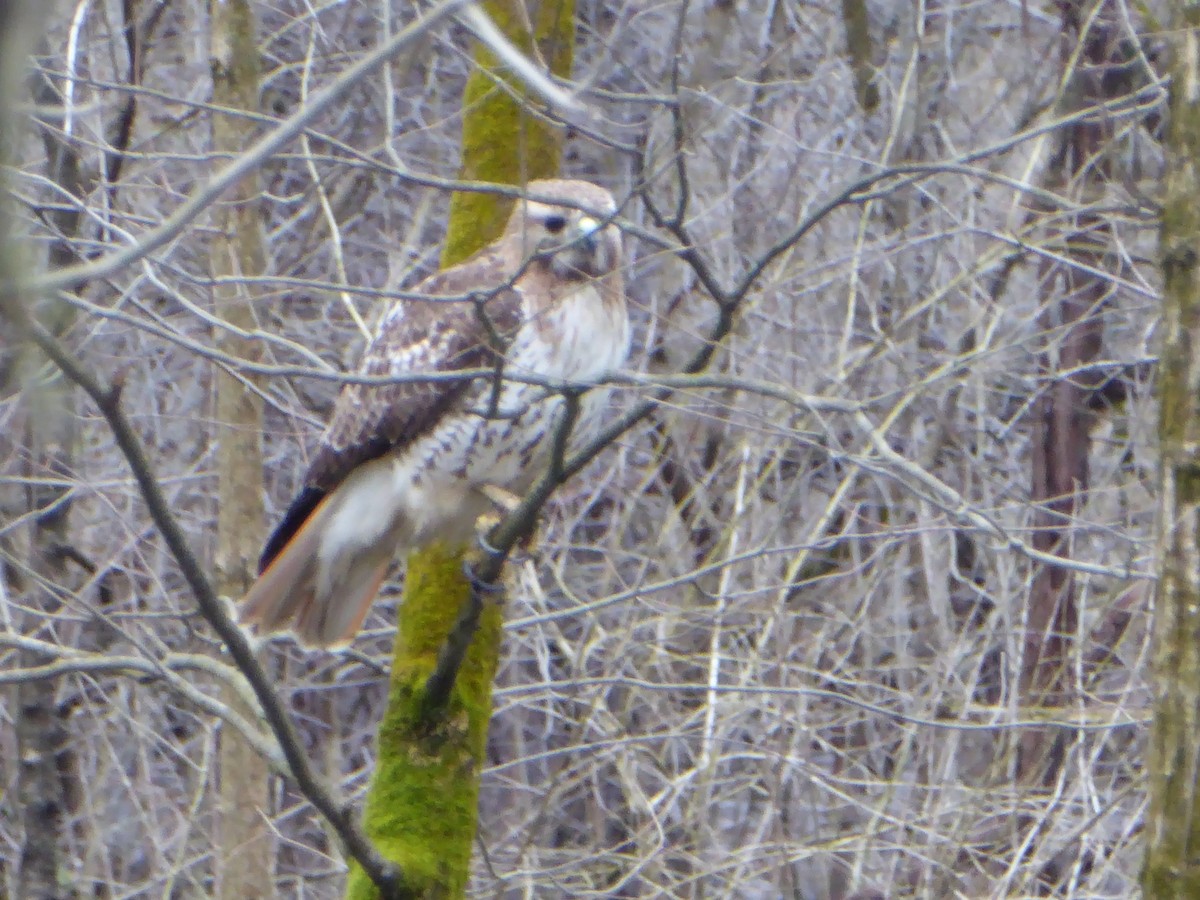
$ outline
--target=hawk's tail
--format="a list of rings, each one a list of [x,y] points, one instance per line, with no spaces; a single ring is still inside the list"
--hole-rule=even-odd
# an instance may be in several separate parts
[[[360,628],[385,576],[393,549],[369,546],[345,547],[330,560],[321,552],[338,506],[339,491],[321,500],[285,543],[275,549],[273,557],[243,600],[238,620],[243,624],[256,626],[262,632],[292,629],[302,643],[312,646],[327,647],[351,640]]]

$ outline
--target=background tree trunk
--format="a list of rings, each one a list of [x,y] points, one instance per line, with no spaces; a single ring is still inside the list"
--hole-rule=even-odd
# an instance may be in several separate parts
[[[1104,311],[1115,293],[1107,257],[1114,240],[1104,215],[1083,211],[1057,223],[1050,208],[1043,209],[1053,232],[1046,237],[1057,258],[1044,257],[1037,272],[1043,302],[1038,316],[1049,344],[1040,357],[1044,376],[1032,409],[1030,500],[1035,506],[1032,543],[1036,549],[1070,559],[1073,554],[1074,525],[1089,496],[1091,429],[1097,419],[1094,395],[1107,379],[1089,374],[1088,367],[1103,355]],[[1037,567],[1028,597],[1019,682],[1022,704],[1031,707],[1061,708],[1069,703],[1072,676],[1070,662],[1079,619],[1073,574],[1062,566],[1042,564]],[[1112,73],[1121,63],[1119,10],[1106,0],[1097,13],[1092,3],[1064,3],[1059,55],[1065,71],[1061,111],[1074,114],[1126,94],[1126,82]],[[1075,197],[1084,210],[1101,203],[1111,174],[1111,122],[1092,116],[1061,129],[1046,175],[1046,186],[1057,194]],[[1061,729],[1028,729],[1020,735],[1016,775],[1024,784],[1049,786],[1058,777],[1069,733]]]
[[[1200,23],[1200,5],[1181,5],[1175,22],[1173,71],[1167,139],[1168,164],[1160,241],[1164,287],[1163,342],[1160,369],[1160,445],[1162,454],[1158,553],[1160,570],[1154,628],[1155,712],[1148,767],[1150,800],[1146,823],[1146,854],[1141,881],[1147,900],[1200,896],[1200,575],[1196,555],[1200,534],[1200,225]]]
[[[219,594],[238,600],[253,581],[263,529],[261,432],[263,425],[262,401],[257,387],[220,368],[215,379],[216,462],[218,483],[215,585]],[[231,900],[273,896],[271,836],[267,826],[270,776],[265,760],[228,727],[220,733],[219,774],[220,781],[219,838],[217,849],[217,896]],[[216,227],[211,246],[211,268],[214,278],[226,280],[213,289],[215,315],[234,329],[251,332],[257,325],[250,288],[236,279],[265,274],[266,252],[258,176],[247,176],[215,210]],[[248,0],[209,3],[213,102],[219,107],[257,112],[259,105],[259,56],[255,18]],[[251,119],[233,114],[213,114],[212,144],[218,160],[237,154],[251,143],[258,130]],[[225,353],[248,360],[259,360],[259,345],[219,326],[213,332],[213,345]],[[245,715],[253,715],[228,685],[222,687],[223,701]]]
[[[81,580],[71,560],[85,560],[74,546],[69,524],[73,497],[67,476],[73,469],[77,435],[73,389],[58,370],[43,368],[44,357],[28,348],[18,348],[10,370],[23,407],[19,420],[26,449],[18,476],[25,486],[22,509],[25,527],[4,540],[24,564],[9,566],[3,581],[16,590],[22,615],[36,634],[52,629]],[[68,711],[60,696],[59,682],[40,678],[16,685],[12,693],[18,772],[14,795],[24,829],[18,866],[17,895],[48,900],[76,897],[75,876],[64,848],[71,809],[70,788],[73,752],[67,724]],[[32,79],[32,98],[43,111],[38,121],[46,159],[45,178],[71,199],[83,196],[79,157],[73,142],[62,131],[60,84],[41,71]],[[0,87],[0,105],[20,94],[18,76],[28,58],[29,10],[21,3],[6,5],[0,16],[0,33],[8,38],[0,51],[5,77]],[[77,260],[73,243],[80,234],[80,209],[60,204],[49,215],[56,237],[49,246],[45,264],[50,270],[66,266]],[[27,295],[2,298],[31,312],[38,308],[51,331],[61,333],[71,325],[70,309],[56,299]],[[23,249],[0,231],[4,272],[0,272],[0,282],[19,271]],[[20,653],[22,664],[33,667],[46,662],[44,654],[32,649]],[[5,128],[0,147],[16,137]],[[9,209],[2,209],[0,219],[11,222]]]

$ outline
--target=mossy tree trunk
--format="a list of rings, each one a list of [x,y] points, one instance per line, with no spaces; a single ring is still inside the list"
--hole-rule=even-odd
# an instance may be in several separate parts
[[[525,109],[527,90],[507,77],[491,52],[481,47],[476,54],[477,66],[464,91],[461,177],[466,180],[519,185],[538,178],[554,177],[558,172],[561,154],[561,134],[544,120],[528,114]],[[555,75],[570,76],[574,41],[574,0],[542,0],[527,17],[522,0],[491,0],[480,5],[508,38],[529,57],[542,60]],[[455,264],[501,235],[511,204],[504,198],[489,194],[459,193],[452,198],[446,239],[441,260],[443,267]]]
[[[1164,289],[1163,342],[1160,370],[1160,448],[1161,452],[1159,564],[1160,572],[1155,612],[1155,708],[1149,762],[1150,803],[1146,821],[1146,854],[1142,880],[1146,900],[1200,897],[1200,568],[1197,564],[1197,547],[1200,542],[1200,245],[1200,49],[1200,4],[1194,2],[1178,6],[1167,140],[1168,163],[1160,238]]]
[[[423,898],[463,897],[469,879],[471,853],[476,832],[479,777],[485,755],[492,685],[499,657],[502,618],[498,605],[487,603],[447,703],[432,709],[425,688],[439,654],[472,590],[462,571],[465,548],[438,546],[415,554],[409,559],[404,598],[400,607],[387,708],[378,733],[378,761],[364,812],[364,828],[386,857],[399,864],[412,896]],[[524,109],[522,86],[508,78],[490,53],[481,48],[476,54],[477,69],[467,83],[463,101],[462,178],[520,186],[530,180],[557,175],[561,153],[560,132]],[[544,60],[554,74],[569,76],[574,39],[574,0],[546,0],[528,17],[520,0],[481,4],[503,32],[531,58]],[[493,195],[459,194],[452,201],[442,265],[454,265],[497,237],[502,229],[511,205]],[[345,895],[355,900],[377,896],[377,890],[358,866],[353,867]]]
[[[218,593],[238,600],[252,584],[263,528],[261,431],[263,415],[261,397],[239,378],[218,369],[215,380],[217,495],[216,588]],[[217,897],[231,899],[273,897],[270,836],[266,826],[269,776],[265,760],[230,728],[221,733],[219,757],[219,834],[215,857]],[[257,325],[249,289],[236,279],[264,274],[266,254],[258,178],[251,175],[238,184],[213,212],[217,223],[211,246],[211,270],[218,283],[213,292],[214,314],[238,330],[253,330]],[[255,19],[249,0],[210,2],[210,57],[214,103],[219,107],[258,111],[259,69]],[[212,120],[212,144],[217,160],[242,151],[255,138],[255,126],[247,117],[217,113]],[[256,359],[257,345],[224,328],[216,328],[213,337],[215,348],[237,357]],[[253,716],[234,690],[225,687],[222,700],[246,716]]]

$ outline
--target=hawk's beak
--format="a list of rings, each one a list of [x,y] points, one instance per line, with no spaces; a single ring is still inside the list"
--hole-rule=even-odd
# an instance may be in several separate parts
[[[575,240],[579,242],[589,255],[593,255],[597,252],[599,245],[599,235],[601,227],[601,223],[589,216],[580,216],[575,229]]]
[[[614,263],[609,240],[604,232],[603,221],[583,214],[563,232],[555,236],[554,246],[546,249],[550,264],[554,271],[562,277],[574,279],[600,276],[606,273]]]

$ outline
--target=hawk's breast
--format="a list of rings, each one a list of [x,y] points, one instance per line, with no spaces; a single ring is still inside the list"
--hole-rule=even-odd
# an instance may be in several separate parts
[[[624,305],[603,304],[599,291],[589,283],[561,301],[541,317],[524,322],[506,352],[502,379],[477,379],[457,407],[443,415],[435,427],[408,446],[395,460],[395,487],[404,497],[416,530],[439,530],[438,518],[456,509],[474,519],[468,497],[476,485],[493,484],[518,493],[528,490],[544,472],[566,409],[563,396],[549,387],[563,381],[586,384],[620,368],[629,353],[629,325]],[[584,392],[570,440],[573,447],[593,437],[611,398],[611,389],[602,386]]]

